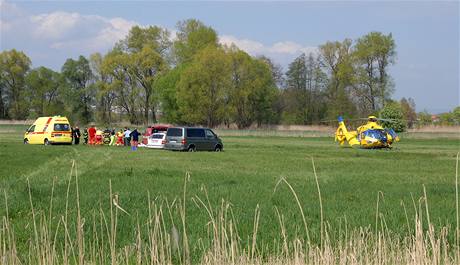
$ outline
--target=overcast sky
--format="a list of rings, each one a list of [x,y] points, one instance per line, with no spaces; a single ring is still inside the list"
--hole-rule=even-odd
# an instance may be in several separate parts
[[[34,67],[45,66],[58,71],[68,57],[87,56],[95,52],[106,53],[116,41],[124,37],[133,25],[158,25],[173,31],[177,21],[192,18],[198,19],[211,26],[219,33],[221,43],[233,43],[253,55],[263,54],[269,56],[286,69],[288,64],[302,52],[314,52],[317,46],[326,42],[348,38],[355,39],[371,31],[380,31],[386,34],[392,33],[397,46],[397,62],[390,70],[395,86],[394,98],[411,97],[415,99],[418,111],[442,112],[451,110],[460,104],[459,81],[459,1],[429,2],[400,1],[372,2],[269,2],[257,1],[209,2],[97,1],[0,1],[0,50],[18,49],[23,51],[31,58]]]

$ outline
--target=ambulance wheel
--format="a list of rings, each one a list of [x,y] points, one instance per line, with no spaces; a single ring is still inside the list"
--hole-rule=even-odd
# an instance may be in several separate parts
[[[44,141],[44,145],[50,145],[50,141],[49,143],[48,139],[45,139]]]
[[[24,144],[29,144],[29,143],[28,139],[24,139]]]

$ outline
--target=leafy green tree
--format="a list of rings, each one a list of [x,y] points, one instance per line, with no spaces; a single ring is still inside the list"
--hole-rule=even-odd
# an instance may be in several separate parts
[[[439,114],[439,125],[448,126],[450,126],[454,124],[454,117],[453,113],[450,112],[447,112]]]
[[[457,107],[452,110],[453,121],[455,125],[460,125],[460,106]]]
[[[274,112],[273,106],[278,93],[269,65],[267,65],[265,61],[255,59],[252,64],[251,71],[254,71],[254,78],[251,83],[252,92],[250,96],[250,105],[255,117],[254,119],[259,127],[263,124],[269,124],[276,120],[276,115]]]
[[[293,123],[298,124],[309,124],[309,112],[308,108],[310,107],[311,95],[308,90],[307,85],[307,76],[306,55],[302,54],[293,61],[293,62],[289,64],[288,70],[286,73],[286,81],[287,87],[286,96],[286,111],[289,113]]]
[[[92,115],[93,111],[92,108],[95,98],[95,93],[93,83],[93,77],[89,62],[84,56],[79,56],[78,60],[71,59],[67,59],[62,67],[61,71],[66,104],[69,108],[72,119],[86,124],[92,121]]]
[[[113,114],[114,106],[117,96],[117,95],[113,88],[110,84],[110,76],[104,72],[103,68],[103,64],[104,58],[100,53],[95,53],[90,56],[89,62],[93,76],[93,85],[96,91],[96,117],[98,121],[107,124],[111,124],[113,121]]]
[[[157,79],[168,70],[168,67],[161,55],[146,45],[140,52],[131,54],[132,61],[131,68],[131,72],[135,80],[141,88],[142,93],[140,95],[143,99],[144,120],[147,124],[149,121],[149,112],[152,112],[152,121],[156,123],[156,109],[155,107],[158,96],[154,86]]]
[[[420,112],[417,115],[417,119],[420,123],[422,125],[428,125],[432,124],[432,115],[425,110],[426,111]]]
[[[403,117],[407,122],[408,128],[412,128],[415,123],[417,119],[417,115],[415,111],[415,101],[411,98],[409,98],[407,99],[403,97],[400,101],[400,103],[403,113]]]
[[[166,122],[173,123],[185,123],[180,114],[177,99],[179,87],[179,82],[181,77],[187,66],[186,64],[181,64],[162,76],[157,80],[155,85],[159,90],[161,106],[161,119]]]
[[[128,35],[125,39],[118,43],[114,50],[119,53],[118,58],[125,57],[117,62],[125,64],[116,70],[121,71],[125,71],[124,75],[130,78],[118,81],[123,82],[128,82],[127,86],[133,86],[136,88],[129,91],[134,92],[142,99],[141,103],[144,123],[147,123],[151,121],[156,122],[156,109],[157,101],[159,96],[154,86],[157,79],[168,70],[168,65],[165,58],[167,51],[170,47],[171,43],[169,39],[169,33],[167,30],[154,26],[143,28],[135,26],[130,31]],[[133,118],[136,114],[137,108],[131,105],[130,110],[131,120],[138,120]]]
[[[26,99],[26,90],[25,79],[31,65],[31,60],[22,52],[14,49],[9,51],[4,51],[0,53],[0,118],[4,118],[9,117],[13,119],[23,119],[27,118],[29,110],[29,105]]]
[[[352,42],[350,39],[346,39],[341,42],[327,42],[319,47],[321,62],[324,66],[328,76],[327,88],[325,92],[328,106],[327,111],[327,115],[329,119],[335,119],[340,115],[348,117],[354,116],[356,112],[356,108],[351,98],[350,87],[353,81],[353,76],[354,72],[352,64],[351,52]]]
[[[258,56],[257,59],[261,60],[267,64],[270,70],[272,77],[277,89],[275,92],[274,101],[272,102],[270,123],[275,124],[279,124],[282,119],[283,112],[284,108],[284,103],[283,90],[285,87],[285,77],[282,66],[276,63],[271,59],[265,56]]]
[[[290,121],[287,123],[306,124],[311,124],[320,120],[323,116],[320,111],[324,112],[323,106],[325,105],[324,96],[324,92],[327,86],[327,78],[326,73],[322,70],[320,61],[318,57],[311,53],[308,55],[302,54],[291,63],[286,74],[286,83],[287,85],[285,93],[285,118],[289,117]]]
[[[166,56],[171,47],[170,33],[167,30],[157,26],[151,26],[143,28],[138,26],[133,26],[130,30],[128,34],[125,39],[122,40],[116,45],[127,53],[134,53],[141,52],[144,47],[148,46],[156,52],[162,56]]]
[[[401,106],[398,102],[389,102],[380,112],[380,117],[387,120],[382,121],[382,126],[386,128],[392,128],[397,132],[402,132],[406,130],[407,126],[406,122],[405,122],[403,114],[403,110]]]
[[[215,47],[219,46],[218,42],[218,38],[217,34],[214,29],[205,25],[200,21],[195,19],[189,19],[182,21],[178,22],[176,28],[177,28],[176,39],[173,44],[173,49],[177,64],[190,62],[193,59],[194,55],[201,51],[203,49],[209,46]]]
[[[243,51],[234,48],[230,50],[231,64],[231,85],[229,90],[228,103],[230,107],[230,120],[234,121],[239,128],[246,128],[256,121],[259,126],[263,123],[271,121],[272,115],[272,106],[275,99],[276,89],[271,70],[265,60],[253,58]]]
[[[282,67],[281,65],[276,63],[271,59],[268,57],[261,55],[263,56],[258,56],[257,59],[264,61],[268,66],[271,72],[272,76],[272,78],[279,89],[283,88],[285,84],[285,78]]]
[[[30,109],[33,113],[33,117],[40,116],[48,116],[60,114],[64,106],[60,98],[59,92],[60,84],[60,74],[52,70],[45,67],[40,67],[30,71],[26,77],[27,92],[30,103]]]
[[[141,89],[136,80],[131,72],[133,61],[130,55],[117,49],[114,49],[105,56],[101,67],[104,74],[106,74],[110,80],[108,88],[116,94],[116,105],[126,112],[129,121],[133,124],[138,124],[140,121],[138,115],[139,110]]]
[[[355,65],[355,81],[353,86],[355,94],[360,98],[359,105],[362,114],[366,115],[374,112],[383,107],[385,103],[390,97],[393,91],[392,83],[388,71],[388,66],[394,63],[396,55],[394,39],[391,34],[385,35],[379,32],[371,32],[357,40],[352,54]]]
[[[180,78],[177,94],[177,101],[182,119],[191,124],[201,124],[210,127],[216,126],[222,122],[226,113],[226,96],[228,88],[231,84],[230,77],[230,59],[221,48],[209,46],[195,55],[189,67],[186,68]]]

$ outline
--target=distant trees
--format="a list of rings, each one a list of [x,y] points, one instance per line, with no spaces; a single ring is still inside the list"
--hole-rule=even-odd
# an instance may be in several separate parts
[[[60,74],[52,70],[45,67],[39,67],[32,70],[27,74],[25,81],[26,81],[26,97],[29,103],[29,115],[33,117],[44,116],[48,115],[52,113],[56,113],[63,109],[64,105],[62,101],[60,86]]]
[[[285,101],[284,106],[285,112],[282,118],[289,123],[300,124],[308,124],[317,123],[325,117],[326,91],[328,84],[328,80],[326,72],[324,71],[320,57],[311,53],[307,56],[303,53],[291,63],[286,74],[286,89],[284,92]]]
[[[404,115],[403,110],[401,106],[402,105],[395,101],[393,101],[389,103],[380,111],[379,116],[383,119],[384,119],[381,123],[383,127],[389,128],[393,128],[396,132],[402,132],[406,130],[407,125],[405,120],[404,119]]]
[[[412,128],[417,120],[417,116],[415,108],[416,108],[415,103],[415,101],[411,98],[406,99],[406,98],[403,97],[400,101],[400,105],[402,110],[403,116],[407,123],[407,127],[410,128]]]
[[[219,47],[218,40],[218,36],[215,30],[203,24],[202,22],[195,19],[190,19],[178,22],[176,26],[177,31],[176,34],[176,39],[173,44],[173,56],[175,60],[176,65],[189,63],[193,58],[199,51],[209,46],[215,47]]]
[[[352,54],[352,41],[349,39],[345,39],[344,41],[328,42],[320,46],[319,49],[322,63],[325,67],[328,77],[328,81],[326,93],[328,107],[326,112],[329,119],[334,119],[339,115],[352,116],[356,114],[356,105],[352,102],[351,85],[353,81],[353,76],[354,72],[353,70],[351,52]]]
[[[369,113],[373,113],[385,106],[386,101],[390,98],[393,91],[392,83],[388,71],[388,66],[394,63],[396,54],[395,49],[395,43],[391,34],[385,35],[379,32],[371,32],[357,40],[352,53],[352,64],[354,68],[353,74],[355,75],[352,87],[356,95],[361,99],[358,105],[360,112],[364,114]]]
[[[226,89],[228,89],[230,80],[230,61],[223,50],[212,46],[208,46],[196,54],[189,66],[183,72],[178,84],[177,99],[179,112],[183,119],[191,124],[202,124],[211,127],[219,125],[223,120],[227,108],[226,101]]]
[[[170,44],[169,37],[169,32],[161,28],[154,26],[143,28],[135,26],[130,31],[127,37],[118,43],[113,50],[108,53],[101,64],[102,73],[108,76],[109,89],[114,96],[114,99],[118,99],[118,104],[127,114],[130,122],[135,123],[145,122],[157,122],[156,111],[158,92],[155,86],[155,82],[168,68],[166,57],[169,51]],[[142,118],[138,116],[142,112]]]
[[[31,66],[31,61],[23,52],[13,49],[13,50],[0,53],[0,118],[25,119],[29,113],[29,107],[26,98],[26,86],[25,81],[26,75],[29,71]]]
[[[81,56],[76,60],[68,58],[62,67],[61,72],[63,97],[64,103],[68,106],[69,116],[74,120],[80,121],[85,124],[93,120],[93,111],[92,107],[94,103],[95,91],[94,87],[93,76],[88,59],[82,56]]]
[[[87,58],[67,59],[59,73],[41,66],[31,70],[31,60],[22,52],[14,50],[0,52],[0,118],[22,119],[44,115],[66,114],[74,121],[85,123],[96,121],[108,124],[125,119],[132,123],[152,123],[160,121],[169,123],[213,126],[234,124],[239,128],[267,124],[317,124],[324,120],[336,119],[339,114],[348,117],[360,117],[371,114],[402,118],[410,128],[418,121],[431,121],[431,115],[415,114],[415,102],[410,98],[395,102],[390,99],[394,89],[388,69],[396,61],[396,44],[391,34],[371,32],[355,40],[330,41],[320,45],[315,53],[301,54],[290,63],[286,70],[265,56],[253,57],[233,45],[229,47],[220,44],[217,33],[214,29],[195,19],[177,22],[175,38],[171,38],[169,31],[157,26],[140,27],[134,26],[125,38],[114,44],[114,48],[105,54],[93,54]],[[439,117],[441,123],[459,124],[460,108]]]

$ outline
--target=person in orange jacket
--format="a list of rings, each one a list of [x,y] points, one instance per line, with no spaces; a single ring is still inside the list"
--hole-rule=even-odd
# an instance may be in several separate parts
[[[96,128],[93,126],[92,126],[88,129],[89,139],[89,143],[90,145],[94,145],[95,143]]]
[[[120,130],[119,132],[118,130],[116,137],[117,135],[117,139],[116,144],[118,146],[123,146],[124,144],[124,134],[122,130]]]

